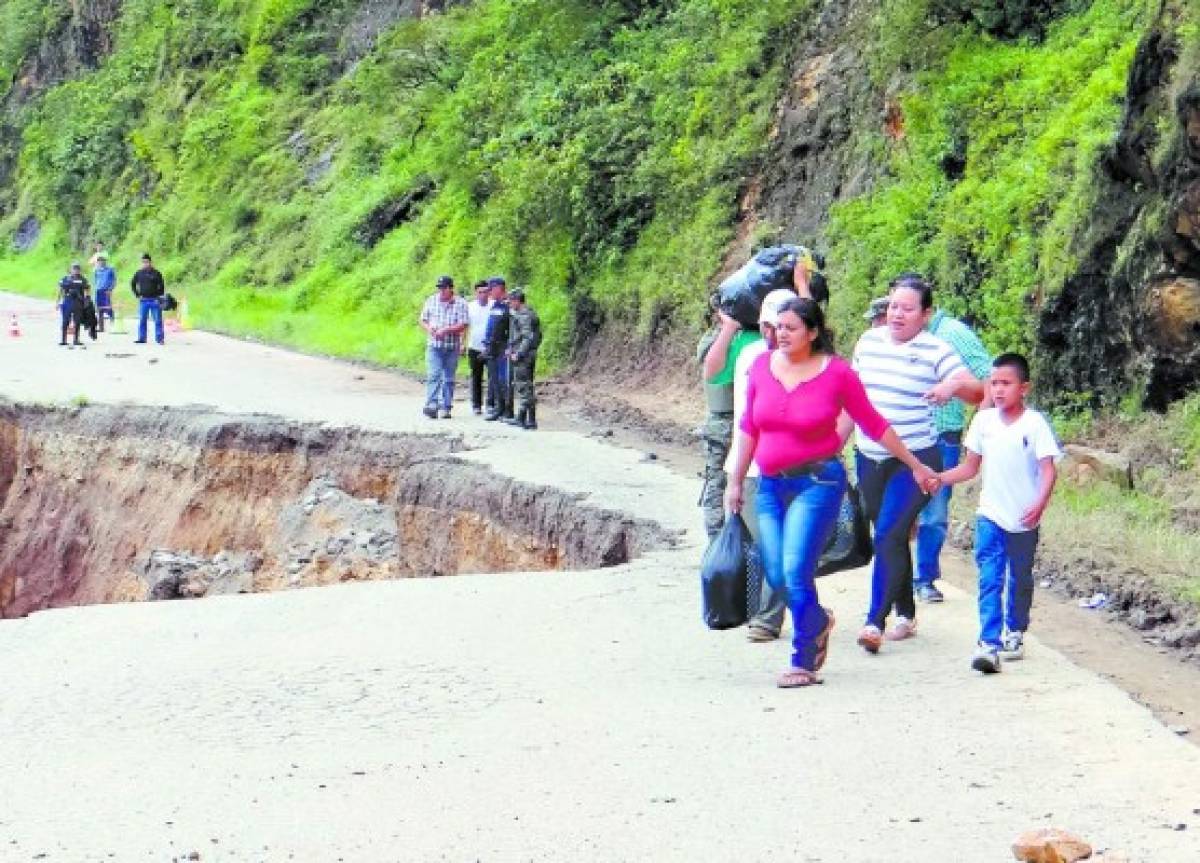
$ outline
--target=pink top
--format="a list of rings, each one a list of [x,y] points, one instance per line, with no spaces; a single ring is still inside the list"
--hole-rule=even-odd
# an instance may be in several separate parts
[[[771,352],[766,352],[755,361],[749,373],[746,407],[740,429],[757,440],[754,459],[765,477],[797,465],[838,455],[841,445],[835,426],[843,408],[868,437],[879,441],[890,425],[870,403],[859,377],[846,361],[838,357],[830,357],[824,369],[813,378],[788,391],[770,369]]]

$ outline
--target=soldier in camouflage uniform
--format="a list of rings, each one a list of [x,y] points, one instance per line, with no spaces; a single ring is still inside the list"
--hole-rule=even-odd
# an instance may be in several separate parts
[[[732,442],[734,406],[733,393],[733,365],[742,348],[762,337],[757,331],[743,331],[736,321],[717,311],[717,322],[702,338],[698,346],[697,357],[704,367],[705,390],[708,412],[700,433],[705,458],[704,481],[699,502],[703,512],[705,530],[710,538],[716,535],[724,524],[725,514],[723,497],[726,485],[724,466]]]
[[[508,352],[511,364],[516,414],[514,418],[505,422],[530,430],[537,429],[534,379],[537,351],[542,339],[540,320],[534,310],[526,304],[524,291],[518,288],[509,295],[509,304],[511,317],[509,333]]]

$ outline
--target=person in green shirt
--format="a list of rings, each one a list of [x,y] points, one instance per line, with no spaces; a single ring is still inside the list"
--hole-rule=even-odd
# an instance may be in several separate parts
[[[714,313],[714,324],[699,342],[696,356],[702,365],[708,414],[699,432],[705,460],[704,477],[699,503],[703,513],[705,530],[710,539],[722,529],[725,520],[724,495],[726,480],[724,465],[732,442],[733,430],[733,377],[738,356],[748,346],[763,339],[757,329],[744,330],[738,322],[717,308],[718,297],[714,294],[709,301]],[[797,260],[793,275],[793,283],[799,296],[811,298],[809,279],[812,259],[806,256]]]

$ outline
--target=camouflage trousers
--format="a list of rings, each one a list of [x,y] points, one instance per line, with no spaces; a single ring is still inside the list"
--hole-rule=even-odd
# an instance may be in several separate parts
[[[527,357],[520,360],[514,360],[512,364],[513,399],[515,404],[515,409],[519,412],[536,406],[536,396],[534,384],[535,369],[537,354],[533,353]]]
[[[699,502],[703,514],[705,529],[710,539],[719,532],[725,521],[724,497],[727,481],[724,465],[731,446],[733,429],[733,415],[710,413],[701,429],[701,438],[705,461],[703,486]]]

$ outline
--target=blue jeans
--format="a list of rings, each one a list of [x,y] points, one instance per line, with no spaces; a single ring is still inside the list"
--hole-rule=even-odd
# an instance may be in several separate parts
[[[104,319],[115,320],[114,311],[112,305],[111,289],[97,289],[95,296],[95,303],[98,322],[102,323]]]
[[[487,373],[488,377],[487,396],[493,413],[504,416],[511,416],[513,412],[510,387],[510,365],[507,357],[502,354],[498,356],[487,356]]]
[[[1033,595],[1033,562],[1040,531],[1008,532],[986,517],[979,516],[976,523],[975,540],[975,557],[979,572],[979,587],[978,600],[981,630],[979,642],[997,648],[1001,646],[1004,628],[1011,632],[1024,632],[1028,629]],[[1002,615],[1002,597],[1004,601],[1004,610]]]
[[[948,533],[949,507],[951,496],[951,486],[946,485],[934,494],[921,512],[918,520],[915,585],[932,585],[940,576],[939,557]],[[942,470],[949,470],[959,464],[961,455],[961,431],[940,433],[938,440],[938,448],[941,452]]]
[[[138,342],[145,342],[147,337],[147,320],[148,316],[154,319],[156,341],[161,345],[164,341],[164,334],[161,302],[160,298],[140,298],[139,307]]]
[[[894,608],[899,615],[914,620],[916,613],[912,578],[913,568],[908,534],[928,496],[919,488],[910,469],[892,456],[879,463],[856,451],[856,467],[864,509],[874,528],[874,551],[870,603],[866,623],[883,629],[888,616]],[[934,446],[913,453],[919,461],[935,470],[940,467],[940,451]]]
[[[759,529],[759,544],[767,580],[773,589],[786,592],[794,626],[792,667],[812,670],[817,650],[817,639],[828,623],[828,616],[818,601],[815,574],[821,553],[836,523],[847,480],[845,468],[837,459],[829,459],[811,474],[786,478],[762,476],[760,480],[755,502]]]
[[[427,361],[426,406],[439,407],[447,411],[451,409],[455,384],[455,377],[459,356],[458,348],[443,348],[428,346],[426,357]]]

